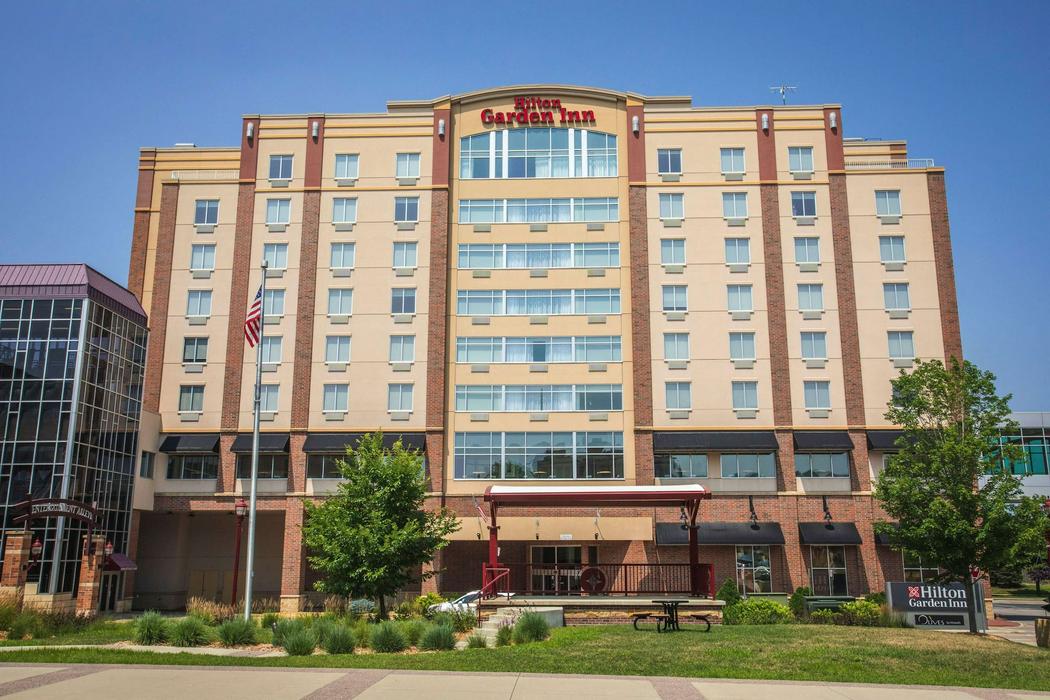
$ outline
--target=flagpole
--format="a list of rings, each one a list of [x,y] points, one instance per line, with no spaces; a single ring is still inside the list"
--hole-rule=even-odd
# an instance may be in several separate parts
[[[253,430],[249,511],[249,522],[244,601],[244,618],[247,622],[251,617],[254,568],[258,469],[260,434],[260,426],[262,351],[266,320],[265,307],[265,294],[267,262],[264,258],[261,264],[260,302],[261,306],[258,342],[256,348],[256,365],[253,410]]]

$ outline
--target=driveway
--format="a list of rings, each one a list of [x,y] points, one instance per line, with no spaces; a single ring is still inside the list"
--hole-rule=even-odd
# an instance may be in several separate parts
[[[1017,627],[1001,627],[993,626],[989,628],[988,633],[1015,642],[1027,644],[1035,646],[1034,620],[1045,615],[1044,610],[1040,607],[1045,603],[1045,599],[1011,598],[996,598],[994,604],[996,617],[1018,623]]]

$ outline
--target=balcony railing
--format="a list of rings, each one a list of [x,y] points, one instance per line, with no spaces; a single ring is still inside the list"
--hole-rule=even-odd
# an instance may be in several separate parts
[[[847,160],[844,167],[848,170],[873,170],[896,169],[925,169],[934,167],[934,159],[886,159],[884,160]]]
[[[542,595],[575,596],[586,594],[636,596],[641,595],[692,594],[692,583],[690,565],[685,563],[596,564],[592,565],[568,564],[508,563],[496,568],[483,567],[483,585],[491,589],[491,593],[511,592],[532,596]],[[699,583],[702,593],[713,596],[711,564],[699,564]],[[600,584],[585,582],[581,577],[593,570],[600,570]]]
[[[239,170],[233,169],[215,169],[211,170],[179,170],[171,172],[171,179],[178,181],[189,181],[238,180],[240,175]]]

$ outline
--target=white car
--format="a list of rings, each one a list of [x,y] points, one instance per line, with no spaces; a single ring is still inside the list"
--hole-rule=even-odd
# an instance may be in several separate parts
[[[447,601],[429,606],[428,611],[430,614],[444,612],[477,613],[477,602],[480,597],[481,590],[473,590],[452,601]],[[500,593],[499,596],[513,596],[513,593]]]

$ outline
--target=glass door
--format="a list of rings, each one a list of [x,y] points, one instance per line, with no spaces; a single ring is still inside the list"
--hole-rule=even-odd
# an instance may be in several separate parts
[[[531,551],[531,588],[533,593],[544,595],[571,595],[580,593],[580,573],[582,561],[582,546],[532,546]]]
[[[845,546],[811,546],[811,583],[814,595],[827,596],[847,596],[848,592],[845,550]]]

